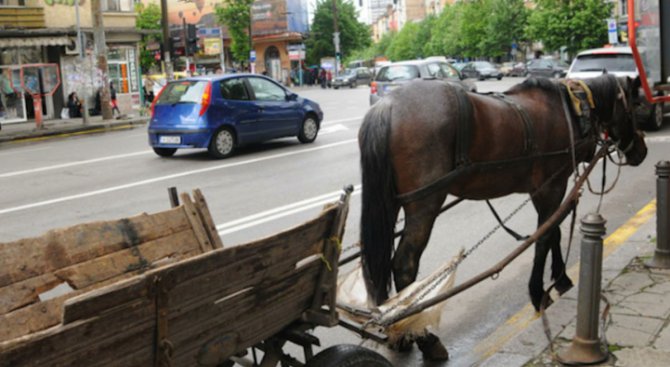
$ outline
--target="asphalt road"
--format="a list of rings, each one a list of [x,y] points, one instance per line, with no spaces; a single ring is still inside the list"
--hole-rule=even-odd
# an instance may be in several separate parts
[[[353,184],[357,189],[352,198],[344,243],[345,248],[357,241],[360,203],[357,132],[368,105],[368,88],[360,87],[356,89],[323,90],[319,88],[300,88],[299,93],[320,103],[326,116],[316,143],[304,145],[291,137],[242,149],[236,156],[225,160],[213,160],[203,151],[179,151],[175,157],[168,159],[157,157],[148,146],[145,129],[73,137],[28,144],[0,146],[0,243],[38,235],[50,229],[89,221],[119,218],[145,212],[155,212],[169,208],[167,188],[173,186],[184,192],[200,187],[206,199],[225,245],[232,246],[265,236],[302,222],[314,216],[326,202],[335,200],[343,186]],[[448,301],[438,333],[448,347],[452,359],[446,366],[469,366],[481,359],[474,346],[528,303],[527,286],[533,252],[527,251],[495,280],[488,280]],[[606,220],[609,234],[655,197],[654,163],[670,158],[670,122],[662,131],[647,134],[650,155],[639,168],[623,167],[616,188],[603,199],[601,211]],[[420,276],[425,275],[450,258],[462,247],[469,248],[497,223],[483,202],[464,202],[439,218],[421,264]],[[484,270],[504,257],[519,244],[506,234],[496,233],[458,268],[457,283]],[[323,347],[343,343],[360,343],[360,338],[341,328],[317,329]],[[519,232],[530,234],[535,230],[536,218],[532,205],[528,205],[508,224]],[[401,367],[425,365],[419,353],[399,355],[366,341]],[[502,218],[519,206],[526,196],[516,195],[492,201]],[[502,91],[522,79],[505,78],[501,81],[478,82],[478,91]],[[585,191],[578,210],[578,218],[598,208],[598,197]],[[568,258],[569,265],[577,261],[579,234]],[[608,183],[616,177],[616,169],[609,164]],[[563,224],[563,247],[565,252],[568,224]],[[600,183],[600,169],[595,169],[592,182]]]

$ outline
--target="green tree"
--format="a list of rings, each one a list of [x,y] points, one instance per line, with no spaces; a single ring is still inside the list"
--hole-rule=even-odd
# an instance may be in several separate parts
[[[333,1],[337,9],[337,20],[340,36],[340,51],[343,59],[349,58],[350,54],[357,50],[363,49],[371,44],[370,31],[368,27],[357,20],[357,11],[352,3],[344,0],[321,0],[317,4],[309,37],[305,42],[307,50],[307,58],[308,62],[313,64],[318,63],[322,57],[335,57],[335,48],[333,38],[334,29],[333,18]]]
[[[136,28],[142,30],[161,30],[161,8],[156,4],[152,3],[145,5],[141,3],[137,3],[135,6],[135,11],[137,15],[136,24]],[[140,43],[140,52],[139,57],[142,70],[147,71],[151,70],[153,66],[157,66],[157,62],[152,51],[148,51],[146,46],[150,43],[160,42],[162,38],[162,34],[154,34],[144,35]]]
[[[226,26],[231,37],[231,50],[233,58],[237,61],[243,63],[248,62],[251,49],[250,48],[249,28],[250,22],[250,11],[253,0],[225,0],[225,6],[216,5],[216,16],[218,23]]]
[[[486,56],[497,57],[509,55],[512,43],[519,44],[526,41],[525,30],[528,20],[528,10],[524,5],[524,0],[497,0],[490,3],[491,9],[490,18],[486,27],[486,36],[482,43],[482,50]]]
[[[607,42],[607,30],[606,19],[611,16],[612,2],[605,0],[538,0],[536,9],[532,11],[528,21],[527,33],[533,40],[541,40],[546,50],[557,50],[565,46],[570,57],[581,50],[589,48],[600,47]]]

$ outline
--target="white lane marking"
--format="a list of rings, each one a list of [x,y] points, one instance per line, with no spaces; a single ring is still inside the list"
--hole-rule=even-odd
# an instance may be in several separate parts
[[[345,122],[360,120],[363,121],[361,120],[365,117],[363,116],[357,116],[359,117],[348,118],[335,120],[329,121],[324,121],[323,126],[328,125],[340,123]]]
[[[326,204],[327,203],[336,200],[343,191],[339,190],[325,194],[298,202],[286,205],[255,214],[229,222],[221,224],[216,227],[220,235],[228,234],[234,232],[271,221],[280,218]],[[360,191],[361,185],[354,186],[353,195],[358,195]]]
[[[136,152],[110,156],[92,159],[49,166],[19,171],[4,173],[0,174],[0,178],[10,177],[39,172],[64,168],[80,165],[94,163],[116,159],[124,158],[152,153],[154,153],[150,150]]]
[[[321,129],[320,130],[319,134],[322,135],[326,135],[340,131],[344,131],[349,130],[346,126],[339,124],[335,124],[337,125],[328,126]]]
[[[670,142],[670,136],[655,136],[653,137],[645,137],[645,141],[649,143],[665,143]]]
[[[0,214],[5,214],[30,209],[63,202],[107,193],[131,188],[177,178],[228,168],[280,158],[327,149],[350,143],[357,142],[357,139],[350,139],[321,146],[289,152],[232,163],[228,163],[215,166],[173,174],[139,181],[130,183],[87,192],[24,205],[4,209],[0,209]]]

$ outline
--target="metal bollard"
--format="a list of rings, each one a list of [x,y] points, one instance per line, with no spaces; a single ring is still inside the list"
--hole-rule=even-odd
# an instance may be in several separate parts
[[[603,244],[603,237],[606,233],[605,226],[606,220],[599,214],[592,213],[584,217],[581,222],[581,232],[583,236],[580,255],[580,273],[578,295],[576,334],[570,346],[558,354],[558,358],[561,363],[570,365],[581,364],[595,364],[608,359],[608,353],[604,350],[598,334],[599,324],[598,316],[600,301]]]
[[[670,161],[660,161],[656,164],[657,186],[657,245],[653,258],[646,263],[646,267],[670,269],[670,177]]]

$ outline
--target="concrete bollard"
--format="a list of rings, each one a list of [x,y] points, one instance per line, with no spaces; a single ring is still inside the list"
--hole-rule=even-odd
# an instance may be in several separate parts
[[[657,186],[657,246],[653,257],[650,261],[646,262],[646,266],[654,268],[670,269],[670,177],[670,161],[660,161],[656,164]]]
[[[570,346],[558,354],[558,358],[561,363],[571,365],[580,364],[595,364],[608,359],[608,354],[602,345],[599,336],[599,314],[603,244],[603,237],[606,233],[605,226],[606,221],[601,215],[592,213],[584,217],[581,222],[581,232],[583,236],[580,255],[580,273],[578,295],[576,334]]]

